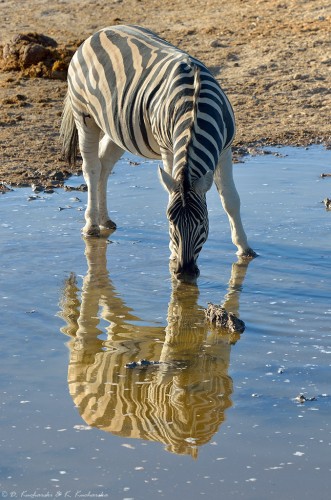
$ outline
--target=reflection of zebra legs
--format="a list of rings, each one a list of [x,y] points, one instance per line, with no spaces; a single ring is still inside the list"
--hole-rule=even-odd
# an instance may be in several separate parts
[[[167,370],[167,365],[171,368],[175,360],[190,362],[202,362],[201,346],[207,340],[209,346],[208,355],[212,352],[217,353],[218,346],[220,339],[224,340],[224,344],[219,351],[228,365],[230,356],[230,345],[228,335],[231,336],[231,332],[221,332],[215,328],[212,335],[208,334],[209,326],[205,323],[203,310],[199,308],[197,302],[199,293],[197,288],[193,287],[173,288],[170,304],[169,302],[165,342],[162,348],[160,359],[165,365],[161,366],[160,373],[161,378]],[[231,270],[231,275],[228,284],[228,290],[221,305],[229,312],[239,317],[239,300],[248,267],[250,261],[239,257],[237,262],[233,263]],[[236,340],[240,337],[238,333]]]
[[[232,343],[229,335],[205,323],[203,310],[198,304],[199,288],[190,286],[175,286],[177,282],[173,281],[173,288],[168,308],[166,335],[163,345],[164,325],[148,326],[125,303],[110,280],[107,268],[107,241],[103,238],[85,238],[87,271],[80,291],[73,277],[67,281],[61,302],[61,316],[67,324],[60,330],[72,338],[68,344],[70,355],[68,370],[68,382],[69,392],[76,407],[87,424],[126,438],[146,439],[163,443],[169,451],[197,456],[199,446],[207,444],[224,421],[226,409],[230,406],[233,387],[232,380],[228,373]],[[233,265],[224,306],[238,314],[240,292],[249,262],[239,261]],[[130,370],[126,367],[128,363],[141,358],[164,361],[149,369]],[[107,334],[106,341],[100,337],[101,332]]]
[[[246,274],[249,263],[250,262],[246,259],[239,258],[238,261],[232,264],[231,275],[228,285],[228,290],[225,296],[224,301],[222,305],[226,311],[231,312],[236,316],[239,317],[239,300]]]

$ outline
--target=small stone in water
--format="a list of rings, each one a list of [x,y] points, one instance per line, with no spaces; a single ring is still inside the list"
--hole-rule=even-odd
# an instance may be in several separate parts
[[[303,403],[307,401],[315,401],[318,399],[315,397],[307,398],[305,395],[301,394],[300,394],[294,399],[297,401],[301,403]]]
[[[153,365],[157,365],[161,363],[160,361],[150,361],[146,359],[142,359],[137,362],[134,361],[126,364],[125,367],[127,368],[146,367]]]
[[[205,309],[205,316],[207,320],[211,323],[213,323],[217,326],[224,328],[232,332],[243,333],[245,329],[245,323],[234,315],[232,312],[228,312],[221,306],[216,305],[209,302],[207,309]]]
[[[326,197],[323,201],[324,204],[326,209],[329,210],[331,209],[331,199],[327,198]]]
[[[87,186],[86,184],[82,184],[76,187],[74,186],[65,185],[64,188],[65,191],[87,191]]]
[[[127,368],[134,368],[138,365],[137,364],[135,361],[133,362],[128,363],[124,366]]]
[[[34,192],[41,192],[45,189],[44,188],[42,185],[38,184],[32,184],[31,187]]]

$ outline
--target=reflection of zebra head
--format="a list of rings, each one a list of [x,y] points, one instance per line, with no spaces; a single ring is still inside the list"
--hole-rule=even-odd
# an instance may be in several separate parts
[[[169,223],[171,257],[175,262],[174,271],[177,278],[184,281],[193,281],[199,276],[199,272],[196,262],[202,247],[208,236],[209,224],[206,200],[206,192],[211,186],[213,179],[213,173],[209,171],[191,184],[184,171],[183,179],[175,180],[164,171],[160,169],[160,174],[161,180],[168,191],[170,196],[167,212]]]

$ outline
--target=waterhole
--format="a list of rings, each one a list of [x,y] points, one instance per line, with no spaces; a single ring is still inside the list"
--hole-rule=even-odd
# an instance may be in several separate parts
[[[330,268],[331,216],[321,201],[331,195],[331,179],[319,175],[331,171],[331,152],[315,146],[306,150],[294,148],[276,148],[270,154],[250,158],[234,167],[237,186],[241,197],[243,221],[252,246],[260,256],[249,263],[237,260],[227,221],[215,189],[207,194],[211,232],[199,258],[200,276],[197,287],[173,283],[169,271],[168,228],[165,213],[167,198],[157,179],[156,164],[124,156],[108,182],[110,214],[119,227],[109,238],[83,240],[80,234],[86,202],[86,192],[57,190],[54,194],[34,193],[29,189],[16,189],[0,197],[1,287],[1,381],[0,492],[9,497],[107,497],[113,499],[172,498],[242,498],[256,500],[287,498],[328,498],[331,478],[330,387],[331,333]],[[246,331],[240,335],[222,331],[205,322],[204,309],[209,302],[222,305],[245,321]],[[67,184],[80,186],[83,178],[70,178]]]

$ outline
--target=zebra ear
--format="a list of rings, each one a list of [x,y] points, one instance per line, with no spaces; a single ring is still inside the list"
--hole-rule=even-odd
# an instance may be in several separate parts
[[[202,195],[206,193],[211,187],[213,182],[213,171],[209,170],[201,177],[195,181],[192,187],[195,192],[200,195]]]
[[[159,175],[160,181],[163,186],[168,192],[170,194],[174,192],[178,186],[178,181],[177,181],[170,175],[164,170],[160,167],[159,168]]]

